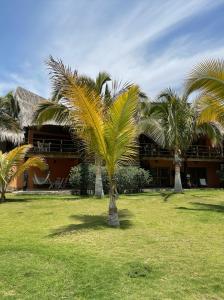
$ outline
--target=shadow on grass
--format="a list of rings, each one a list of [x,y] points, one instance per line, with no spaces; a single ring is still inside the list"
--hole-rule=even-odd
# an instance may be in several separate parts
[[[33,200],[34,199],[20,198],[6,198],[6,200],[0,204],[6,204],[18,202],[29,202]]]
[[[195,203],[192,202],[190,203],[197,207],[193,208],[183,207],[177,207],[175,208],[181,210],[198,211],[210,211],[215,212],[224,213],[224,205],[213,204],[199,203],[201,202]]]
[[[214,195],[210,195],[202,194],[204,195],[198,194],[199,195],[195,194],[191,194],[189,195],[195,198],[214,198]]]
[[[70,218],[73,219],[80,221],[82,223],[76,224],[68,224],[70,225],[60,227],[54,230],[53,231],[52,233],[47,236],[50,237],[55,237],[65,235],[71,233],[75,233],[79,231],[92,229],[93,230],[101,230],[107,228],[112,228],[114,227],[110,227],[107,223],[107,217],[105,214],[99,215],[83,215],[79,214],[81,215],[71,215]],[[124,209],[119,211],[120,227],[118,228],[124,230],[132,227],[132,222],[128,219],[133,215],[126,209]]]
[[[37,195],[35,196],[30,196],[32,197],[27,196],[23,197],[20,196],[11,198],[12,197],[8,197],[5,199],[7,200],[2,203],[5,204],[6,204],[18,202],[30,202],[40,200],[38,201],[47,200],[51,201],[58,200],[74,201],[82,199],[78,196],[58,196],[54,197],[54,195]]]
[[[174,194],[175,196],[175,193],[173,192],[160,192],[160,196],[162,197],[164,202],[168,201]]]

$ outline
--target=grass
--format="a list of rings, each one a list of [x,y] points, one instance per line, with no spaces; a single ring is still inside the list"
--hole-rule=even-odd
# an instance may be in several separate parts
[[[9,202],[0,205],[1,216],[0,221],[1,234],[0,239],[0,299],[182,299],[224,299],[224,192],[220,190],[192,190],[180,195],[153,192],[139,195],[122,196],[118,203],[122,220],[120,229],[109,228],[106,223],[107,200],[81,199],[77,196],[38,196],[32,195],[21,196],[9,195]]]

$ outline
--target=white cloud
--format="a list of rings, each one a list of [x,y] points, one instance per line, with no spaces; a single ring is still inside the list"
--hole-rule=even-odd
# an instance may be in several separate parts
[[[17,83],[43,95],[47,97],[49,89],[49,82],[44,68],[43,61],[50,54],[63,59],[67,63],[82,72],[94,77],[101,70],[107,70],[113,77],[138,83],[146,92],[153,96],[167,86],[179,87],[193,64],[208,56],[223,56],[223,49],[217,47],[214,51],[214,45],[207,49],[201,48],[200,53],[195,53],[194,48],[196,41],[192,41],[190,34],[173,39],[173,43],[168,46],[164,45],[164,51],[157,51],[162,54],[153,53],[153,60],[149,61],[145,52],[155,40],[161,38],[168,31],[179,26],[185,19],[196,16],[208,10],[224,1],[196,0],[187,1],[179,0],[141,1],[131,2],[127,5],[128,1],[105,1],[101,0],[89,1],[75,1],[71,0],[61,1],[47,1],[45,10],[37,25],[47,37],[47,41],[43,44],[37,41],[36,49],[34,50],[35,62],[32,66],[32,55],[28,62],[24,62],[24,72],[10,77],[11,83]]]

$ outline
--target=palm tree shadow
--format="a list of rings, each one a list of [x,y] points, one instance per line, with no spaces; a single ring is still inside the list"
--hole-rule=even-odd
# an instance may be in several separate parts
[[[212,204],[209,203],[209,204],[197,202],[191,202],[192,205],[196,206],[195,208],[181,207],[176,207],[175,209],[183,210],[196,211],[209,211],[221,213],[224,213],[224,205]]]
[[[168,201],[170,197],[171,198],[175,193],[173,192],[160,192],[160,196],[162,197],[164,202]]]
[[[112,228],[114,227],[110,227],[107,223],[107,218],[106,214],[98,215],[90,215],[82,214],[84,215],[78,214],[80,215],[71,215],[70,218],[76,220],[80,221],[80,223],[76,224],[68,224],[70,225],[60,227],[52,231],[53,232],[47,236],[49,237],[53,237],[62,236],[68,234],[74,233],[74,234],[80,231],[89,230],[89,229],[94,230],[102,230],[106,228]],[[129,218],[133,215],[127,209],[119,210],[120,227],[118,228],[124,230],[129,228],[133,225],[132,224],[131,220]]]

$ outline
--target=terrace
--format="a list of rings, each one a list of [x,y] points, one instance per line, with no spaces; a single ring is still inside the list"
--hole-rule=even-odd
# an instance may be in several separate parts
[[[32,151],[38,153],[76,153],[79,151],[80,147],[80,143],[67,139],[47,138],[33,138],[33,146],[34,146]]]
[[[187,158],[198,159],[207,159],[222,160],[224,156],[223,155],[223,149],[220,147],[213,147],[205,145],[191,145],[186,153]],[[173,156],[172,152],[166,149],[164,149],[152,143],[141,143],[140,146],[140,156],[143,157],[164,157],[169,158]]]

